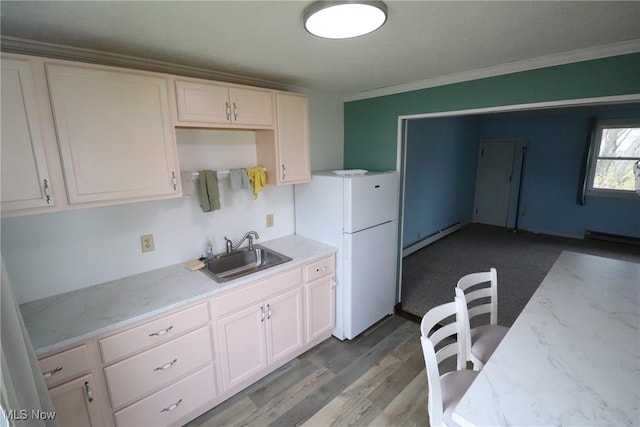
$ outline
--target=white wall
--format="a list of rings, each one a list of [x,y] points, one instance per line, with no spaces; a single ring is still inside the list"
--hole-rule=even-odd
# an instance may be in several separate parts
[[[221,178],[219,184],[221,192],[221,210],[203,213],[197,195],[184,198],[2,219],[2,255],[19,303],[26,302],[86,287],[196,258],[203,254],[208,240],[212,240],[216,253],[224,250],[224,235],[236,242],[246,231],[255,230],[263,241],[295,233],[293,186],[266,186],[255,201],[250,191],[232,194],[228,185],[228,178]],[[204,169],[225,170],[232,168],[256,165],[254,132],[239,131],[177,130],[180,163],[182,171]],[[341,100],[320,94],[311,94],[310,101],[311,166],[313,170],[341,168],[343,156],[343,105]],[[141,253],[139,235],[154,234],[155,252]],[[275,227],[266,228],[266,213],[274,213]]]
[[[339,169],[343,168],[344,150],[344,112],[343,103],[341,100],[319,93],[310,93],[310,147],[311,167],[312,171]]]

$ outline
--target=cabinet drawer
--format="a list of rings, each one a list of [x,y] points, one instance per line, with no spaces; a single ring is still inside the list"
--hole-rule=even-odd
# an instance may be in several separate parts
[[[313,281],[317,279],[334,273],[335,269],[335,256],[331,256],[305,266],[304,269],[304,278],[305,282]]]
[[[70,349],[39,360],[39,364],[44,377],[46,385],[49,387],[54,384],[57,384],[77,376],[90,370],[90,365],[86,345],[81,346]]]
[[[181,333],[207,323],[209,320],[207,306],[207,302],[164,317],[100,340],[100,347],[103,360],[105,364],[143,349],[166,341],[176,336]]]
[[[296,268],[273,277],[229,292],[216,297],[214,301],[216,316],[221,316],[262,300],[282,291],[302,283],[302,275],[301,268]]]
[[[113,408],[120,407],[190,372],[212,360],[212,352],[210,330],[207,326],[117,363],[104,369]]]
[[[184,417],[213,399],[216,395],[214,367],[210,365],[166,388],[115,413],[114,416],[117,426],[150,426],[159,427],[172,425],[187,421]]]

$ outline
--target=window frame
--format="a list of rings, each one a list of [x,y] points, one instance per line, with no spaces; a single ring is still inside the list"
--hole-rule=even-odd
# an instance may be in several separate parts
[[[616,159],[619,160],[640,160],[640,157],[600,157],[599,154],[603,131],[604,129],[619,128],[636,127],[640,128],[640,118],[631,118],[627,119],[620,119],[598,120],[596,124],[595,134],[591,142],[591,148],[588,163],[587,183],[586,190],[586,195],[595,196],[636,199],[640,199],[640,195],[634,190],[619,190],[598,188],[594,188],[595,173],[598,160]]]

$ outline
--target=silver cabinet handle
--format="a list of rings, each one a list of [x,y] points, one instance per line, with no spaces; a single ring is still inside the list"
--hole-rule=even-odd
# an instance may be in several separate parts
[[[326,266],[322,266],[324,267],[318,268],[315,270],[318,272],[322,272],[327,271],[328,267]]]
[[[237,121],[238,115],[238,109],[235,102],[233,102],[234,121]]]
[[[286,169],[284,164],[282,164],[282,178],[283,180],[286,179]]]
[[[50,190],[49,184],[47,179],[44,179],[43,182],[43,191],[46,198],[46,202],[47,204],[51,204],[52,200]]]
[[[63,370],[63,367],[56,367],[56,368],[50,371],[46,372],[43,373],[43,377],[46,379],[50,378],[51,377],[56,374],[62,370]]]
[[[172,367],[178,360],[176,357],[174,360],[154,369],[154,371],[163,371],[168,369]]]
[[[175,171],[171,171],[172,188],[174,192],[175,191],[177,190],[177,177]]]
[[[170,326],[162,330],[156,331],[158,332],[153,332],[148,334],[149,337],[160,336],[161,336],[167,333],[174,328],[173,327],[171,324]]]
[[[230,120],[231,116],[231,114],[230,105],[228,101],[226,103],[225,101],[226,112],[227,120]]]
[[[92,402],[94,398],[88,381],[85,381],[84,385],[85,389],[85,394],[88,401],[88,402]]]
[[[174,410],[182,403],[183,399],[180,399],[180,400],[173,404],[167,407],[162,409],[160,412],[170,412]]]
[[[267,304],[267,319],[270,319],[272,316],[271,307],[270,309],[270,304]]]
[[[260,307],[261,313],[261,322],[264,322],[265,318],[265,311],[263,306]]]

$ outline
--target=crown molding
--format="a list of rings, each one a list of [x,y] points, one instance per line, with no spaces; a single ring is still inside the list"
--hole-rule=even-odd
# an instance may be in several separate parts
[[[451,84],[537,69],[585,61],[640,52],[640,38],[623,42],[592,47],[568,52],[508,63],[450,75],[392,86],[357,93],[344,97],[345,102],[367,99]]]
[[[189,77],[206,79],[238,84],[269,88],[271,89],[301,91],[306,89],[274,81],[255,78],[201,68],[113,53],[98,50],[75,47],[6,36],[2,36],[0,40],[0,48],[2,52],[14,53],[104,65],[156,72]]]

